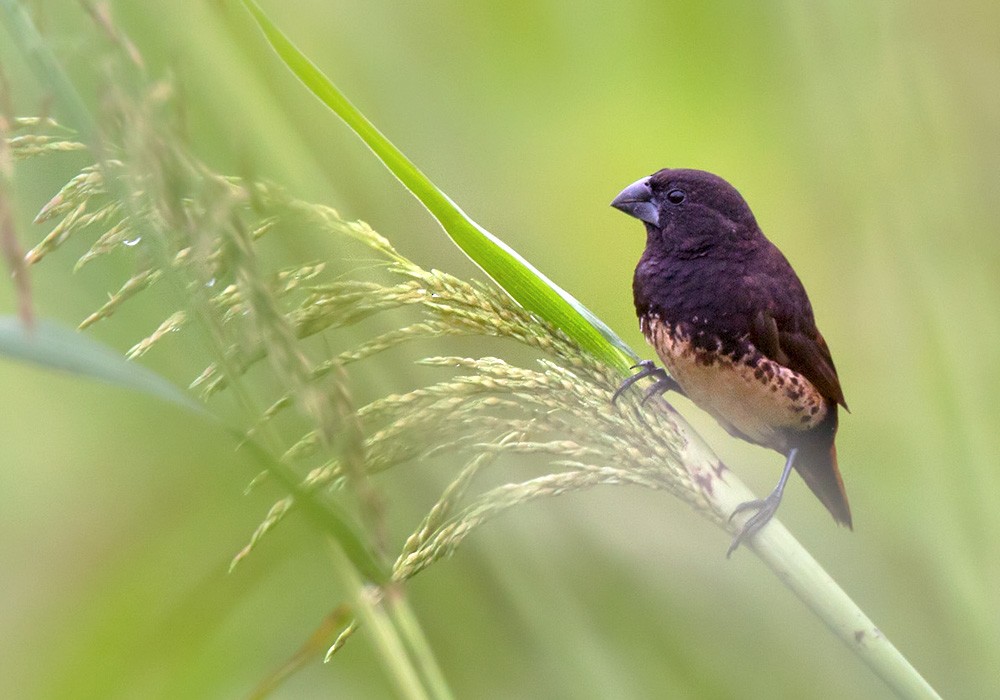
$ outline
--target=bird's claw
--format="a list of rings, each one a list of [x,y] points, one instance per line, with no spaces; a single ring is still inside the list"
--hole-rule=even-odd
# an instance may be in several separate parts
[[[728,559],[741,543],[752,537],[766,525],[774,517],[781,500],[781,493],[773,493],[764,499],[755,499],[741,503],[735,508],[729,517],[730,523],[737,514],[748,510],[756,509],[756,513],[749,518],[734,537],[727,551]]]
[[[664,370],[659,369],[658,379],[652,386],[647,389],[640,403],[642,405],[655,396],[661,395],[672,390],[677,392],[683,394],[679,384],[671,377],[666,374]]]
[[[647,377],[655,377],[656,381],[644,394],[641,404],[645,404],[651,397],[673,390],[682,393],[680,387],[674,379],[669,376],[663,368],[657,367],[652,360],[642,360],[631,368],[641,370],[624,380],[612,396],[611,403],[615,404],[621,394],[637,382]]]

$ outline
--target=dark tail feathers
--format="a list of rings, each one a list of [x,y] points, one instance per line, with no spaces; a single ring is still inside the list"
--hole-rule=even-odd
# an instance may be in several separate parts
[[[852,518],[846,493],[838,467],[834,440],[837,424],[836,407],[829,419],[810,432],[809,439],[798,445],[799,449],[793,466],[812,491],[828,510],[836,521],[852,529]]]

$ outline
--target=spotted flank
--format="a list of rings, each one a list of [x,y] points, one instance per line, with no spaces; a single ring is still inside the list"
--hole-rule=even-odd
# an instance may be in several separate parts
[[[706,410],[734,436],[783,452],[789,448],[787,433],[808,430],[818,425],[827,415],[827,402],[814,385],[802,375],[767,358],[748,341],[730,354],[723,353],[721,341],[713,347],[711,340],[698,336],[689,323],[670,325],[654,315],[642,318],[642,329],[648,342],[656,349],[666,369],[692,401]]]

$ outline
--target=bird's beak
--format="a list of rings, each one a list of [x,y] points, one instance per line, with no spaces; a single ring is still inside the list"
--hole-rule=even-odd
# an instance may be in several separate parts
[[[625,188],[612,202],[610,205],[642,221],[657,227],[659,226],[659,213],[658,208],[652,201],[652,192],[649,182],[649,176],[639,180]]]

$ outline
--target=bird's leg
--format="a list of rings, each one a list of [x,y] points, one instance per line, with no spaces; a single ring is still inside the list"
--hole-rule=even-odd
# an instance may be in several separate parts
[[[655,377],[656,381],[645,393],[641,403],[644,403],[654,396],[673,390],[683,394],[682,390],[677,382],[667,374],[663,368],[657,367],[652,360],[643,360],[631,368],[641,370],[624,380],[612,396],[611,404],[614,404],[622,393],[638,381],[647,377]]]
[[[771,493],[765,499],[757,499],[741,503],[737,506],[729,517],[730,522],[738,513],[755,508],[757,512],[746,521],[741,529],[734,538],[727,552],[727,558],[734,552],[743,541],[753,536],[771,520],[780,504],[784,489],[792,469],[794,461],[798,448],[791,448],[788,453],[785,465],[777,484]]]

